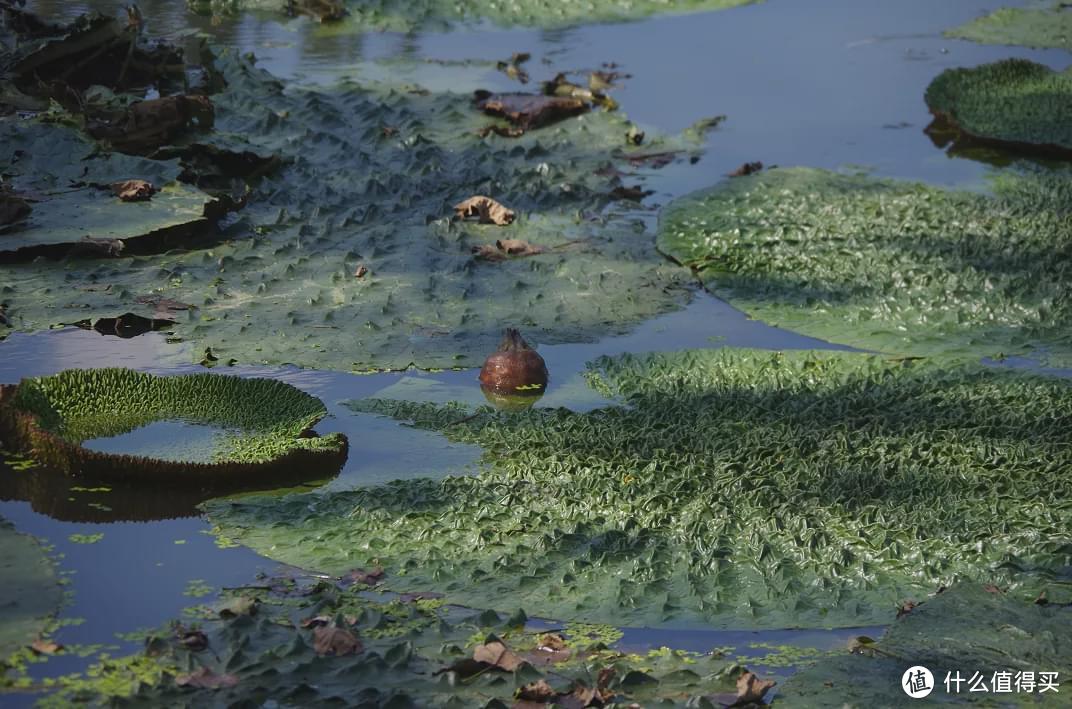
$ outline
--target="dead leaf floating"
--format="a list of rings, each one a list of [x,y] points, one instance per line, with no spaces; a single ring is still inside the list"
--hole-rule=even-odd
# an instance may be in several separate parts
[[[515,653],[502,642],[498,640],[494,640],[485,644],[478,645],[474,648],[473,659],[499,669],[509,672],[515,671],[523,662],[522,658]]]
[[[480,224],[491,224],[502,226],[511,224],[516,218],[515,212],[507,208],[492,198],[481,195],[477,195],[455,205],[454,209],[457,217],[461,219],[476,218]]]
[[[385,575],[385,570],[378,566],[371,569],[356,568],[350,571],[349,577],[352,582],[372,586],[377,584],[382,581]]]
[[[136,179],[114,182],[110,186],[113,193],[121,200],[125,202],[131,202],[148,201],[158,191],[153,184],[144,180]]]
[[[178,686],[202,689],[216,689],[234,687],[239,683],[238,677],[232,674],[218,674],[206,667],[201,667],[191,673],[180,674],[175,677],[175,682]]]
[[[33,652],[38,655],[54,655],[64,650],[64,646],[51,640],[38,638],[31,643],[30,647]]]
[[[762,699],[768,690],[775,686],[776,682],[772,680],[761,680],[753,672],[746,672],[737,679],[737,699],[733,706],[741,706],[762,703]]]
[[[587,112],[590,108],[584,99],[572,97],[521,93],[492,94],[486,91],[477,91],[474,95],[477,107],[488,114],[503,117],[519,130],[516,135],[520,135],[525,131],[538,128]]]
[[[763,163],[758,161],[753,162],[748,162],[744,163],[732,172],[727,175],[730,177],[739,177],[751,175],[762,170],[763,168]]]
[[[523,240],[513,239],[496,240],[494,245],[488,244],[472,247],[472,253],[479,259],[495,262],[505,260],[510,257],[522,257],[543,254],[544,248],[533,245]]]
[[[363,645],[355,634],[350,630],[330,624],[316,627],[313,634],[314,644],[314,649],[320,656],[340,656],[363,653]]]

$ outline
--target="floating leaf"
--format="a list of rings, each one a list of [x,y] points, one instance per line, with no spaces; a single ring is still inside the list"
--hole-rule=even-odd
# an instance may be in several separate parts
[[[515,213],[498,202],[489,197],[478,195],[465,200],[454,207],[457,217],[463,219],[474,217],[482,224],[493,224],[501,226],[507,225],[513,222],[515,218]]]
[[[314,648],[318,655],[325,656],[341,656],[361,653],[365,649],[355,633],[345,628],[341,628],[331,623],[331,624],[315,626],[313,634]]]

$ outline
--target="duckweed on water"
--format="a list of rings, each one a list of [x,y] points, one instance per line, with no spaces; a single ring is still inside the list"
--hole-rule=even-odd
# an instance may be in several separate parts
[[[979,141],[1072,157],[1072,94],[1072,68],[1063,72],[1056,72],[1043,65],[1020,59],[1009,59],[968,69],[949,69],[940,74],[928,87],[925,98],[930,111],[941,121]]]
[[[633,153],[698,150],[696,141],[652,138],[645,147],[627,146],[628,119],[602,109],[536,130],[516,139],[476,135],[491,120],[473,106],[471,96],[407,86],[361,85],[348,80],[331,87],[287,87],[245,61],[226,56],[217,61],[229,88],[214,96],[216,141],[242,135],[258,152],[278,154],[286,164],[253,186],[248,205],[226,235],[233,238],[212,248],[106,260],[0,265],[1,299],[12,327],[27,330],[129,312],[152,317],[154,299],[169,298],[193,307],[170,316],[179,321],[175,331],[199,353],[209,347],[221,362],[289,363],[341,370],[393,367],[475,365],[497,344],[503,323],[513,323],[540,342],[591,341],[683,304],[688,273],[658,257],[633,206],[607,210],[620,179],[605,169]],[[489,194],[518,213],[517,221],[506,227],[452,221],[453,205],[475,194]],[[473,256],[472,246],[517,238],[544,249],[540,255],[486,264]]]
[[[1057,366],[1072,365],[1072,303],[1067,286],[1072,280],[1072,179],[1065,173],[1022,175],[1007,173],[993,180],[994,195],[951,191],[924,185],[802,168],[773,170],[729,181],[676,202],[660,216],[659,249],[695,269],[706,287],[757,319],[826,340],[899,354],[926,355],[943,353],[976,357],[1028,353]]]
[[[1045,6],[1022,8],[1001,8],[988,15],[946,32],[946,36],[990,44],[1018,45],[1031,47],[1072,49],[1072,14],[1063,0],[1051,0],[1051,3],[1038,3]]]
[[[0,389],[0,431],[6,439],[56,470],[93,479],[193,481],[268,479],[275,475],[292,477],[310,474],[310,470],[337,470],[346,456],[347,442],[343,434],[309,435],[308,430],[327,413],[321,401],[281,381],[202,374],[162,377],[125,369],[100,369],[92,370],[69,370],[52,376],[26,379],[17,386]],[[84,440],[114,436],[158,420],[178,420],[239,430],[211,463],[178,461],[94,451],[81,446]]]
[[[449,601],[491,608],[510,598],[534,616],[625,625],[686,625],[700,622],[722,627],[846,626],[885,623],[898,602],[964,576],[1036,591],[1072,560],[1072,445],[1072,385],[1012,371],[914,361],[893,362],[866,355],[723,350],[597,360],[589,373],[598,386],[624,397],[628,405],[579,414],[555,409],[500,416],[489,410],[382,400],[354,401],[357,411],[384,413],[487,448],[480,476],[401,481],[352,491],[207,503],[207,515],[223,534],[277,560],[334,573],[359,565],[381,564],[389,570],[391,590],[441,590]]]
[[[839,656],[827,658],[790,678],[779,692],[778,705],[802,708],[840,706],[852,708],[888,705],[889,699],[900,694],[898,682],[907,668],[914,665],[926,666],[933,674],[937,685],[932,698],[943,699],[946,673],[958,673],[965,683],[947,700],[962,702],[976,701],[989,705],[1067,706],[1067,680],[1072,670],[1072,613],[1069,609],[1035,603],[1030,599],[979,584],[960,584],[929,599],[898,620],[873,648],[854,654],[844,651]],[[1038,686],[1025,692],[1014,676],[1030,671],[1037,684],[1041,672],[1058,672],[1059,692],[1040,693]],[[1014,690],[995,696],[995,673],[1003,673]],[[976,672],[980,674],[988,693],[970,694],[968,683]]]
[[[583,0],[575,2],[561,2],[557,0],[516,0],[509,2],[494,0],[364,0],[359,1],[342,2],[349,14],[340,21],[332,23],[324,30],[332,33],[364,31],[368,30],[408,32],[418,28],[443,27],[453,23],[487,21],[504,26],[558,27],[584,23],[608,22],[638,19],[659,13],[719,10],[752,3],[758,0]],[[252,9],[279,13],[285,6],[285,0],[188,0],[190,5],[205,13],[233,13]]]

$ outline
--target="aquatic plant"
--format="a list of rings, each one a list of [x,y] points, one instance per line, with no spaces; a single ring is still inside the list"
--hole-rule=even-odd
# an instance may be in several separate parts
[[[1043,65],[1021,59],[1009,59],[972,68],[947,69],[928,86],[925,97],[928,107],[938,122],[955,130],[976,141],[1041,153],[1072,157],[1072,123],[1067,118],[1072,112],[1072,68],[1063,72],[1056,72]]]
[[[657,245],[665,253],[693,268],[707,288],[757,319],[825,340],[892,353],[912,355],[953,354],[973,357],[1026,354],[1057,365],[1072,363],[1072,303],[1067,290],[1072,278],[1072,180],[1067,173],[1003,174],[992,181],[994,195],[948,190],[919,184],[802,168],[772,170],[728,181],[675,202],[661,216]]]
[[[272,701],[287,705],[438,707],[508,706],[526,698],[538,707],[558,701],[560,706],[604,705],[624,706],[637,701],[646,706],[720,706],[736,701],[747,686],[756,700],[769,686],[729,658],[664,650],[643,655],[629,655],[568,631],[544,632],[527,628],[524,612],[509,614],[439,606],[389,595],[375,596],[357,579],[377,575],[374,570],[356,569],[341,579],[312,580],[269,576],[256,586],[227,592],[217,605],[193,610],[197,617],[195,626],[175,622],[144,635],[146,652],[124,657],[103,657],[82,675],[64,676],[50,683],[58,691],[42,701],[42,706],[68,706],[73,702],[99,704],[131,702],[138,705],[223,707]]]
[[[1072,15],[1067,8],[1067,3],[1060,0],[1052,0],[1052,5],[1021,8],[1000,8],[989,14],[945,32],[946,36],[990,44],[1016,45],[1043,48],[1055,48],[1072,49]]]
[[[904,696],[898,683],[909,666],[922,665],[934,674],[933,698],[948,694],[963,702],[977,701],[1012,706],[1034,706],[1052,701],[1060,703],[1067,686],[1041,693],[1043,672],[1058,672],[1057,682],[1065,685],[1072,668],[1072,615],[1068,608],[1005,592],[995,586],[978,583],[962,583],[945,590],[916,606],[893,623],[884,637],[876,643],[867,638],[839,656],[827,658],[790,678],[779,690],[776,706],[801,707],[891,705],[891,698]],[[1008,689],[998,690],[998,682]],[[945,684],[948,673],[952,684]],[[1021,676],[1030,673],[1030,681]]]
[[[164,377],[123,369],[96,369],[92,370],[68,370],[55,375],[23,380],[19,385],[0,387],[0,430],[9,446],[28,452],[53,469],[94,480],[134,480],[203,485],[218,480],[265,482],[306,477],[313,471],[337,471],[345,459],[348,442],[343,434],[316,435],[310,428],[327,413],[320,401],[288,384],[273,380],[240,378],[207,373]],[[210,425],[234,431],[212,462],[178,461],[89,450],[80,444],[88,439],[114,436],[159,420],[176,420]]]
[[[418,28],[443,27],[453,23],[487,21],[504,26],[559,27],[583,23],[610,22],[638,19],[660,13],[709,11],[729,8],[752,3],[758,0],[634,0],[589,0],[565,3],[554,0],[521,0],[505,3],[489,0],[466,0],[459,2],[444,0],[364,0],[360,2],[349,1],[342,3],[348,14],[338,22],[328,25],[324,31],[332,34],[370,30],[407,32]],[[285,0],[188,0],[191,6],[203,13],[228,14],[252,10],[280,13],[287,7]]]
[[[720,350],[596,360],[590,374],[601,388],[624,397],[625,405],[580,414],[560,409],[497,415],[492,410],[370,399],[349,404],[356,411],[382,413],[487,449],[480,475],[398,481],[354,490],[206,503],[206,512],[221,534],[280,561],[336,574],[357,565],[384,565],[391,590],[439,590],[452,602],[492,608],[507,597],[535,616],[623,625],[687,625],[699,622],[722,627],[850,626],[885,622],[899,601],[961,578],[977,577],[1036,591],[1072,554],[1072,481],[1069,477],[1072,386],[1063,381],[972,365],[890,360],[858,354]]]
[[[215,132],[199,143],[240,142],[260,154],[279,155],[281,167],[253,184],[240,220],[229,228],[222,243],[152,255],[103,260],[0,264],[6,319],[14,329],[27,330],[130,313],[152,318],[161,299],[182,303],[187,309],[173,314],[177,334],[199,354],[209,347],[222,362],[293,364],[341,370],[476,365],[496,346],[504,323],[518,326],[537,342],[591,341],[682,305],[689,273],[659,257],[632,209],[614,209],[613,189],[622,183],[610,166],[689,157],[700,145],[685,138],[649,137],[643,147],[626,143],[628,121],[618,113],[599,110],[511,138],[477,135],[490,119],[473,106],[470,94],[428,91],[412,86],[361,84],[346,79],[333,86],[288,86],[242,59],[227,55],[216,60],[229,88],[215,96]],[[453,220],[453,205],[475,194],[490,194],[518,213],[507,227]],[[538,255],[489,263],[472,254],[472,248],[499,239],[520,239],[542,250]],[[125,210],[153,204],[115,202]]]

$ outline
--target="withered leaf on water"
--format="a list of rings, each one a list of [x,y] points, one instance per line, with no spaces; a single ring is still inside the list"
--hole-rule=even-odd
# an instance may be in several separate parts
[[[357,654],[363,652],[363,645],[354,632],[347,629],[339,627],[333,624],[319,626],[314,629],[314,649],[318,655],[325,656],[331,655],[338,656]]]
[[[548,684],[546,680],[540,679],[538,681],[525,685],[518,689],[517,694],[518,699],[529,701],[546,703],[556,697],[558,693]]]
[[[530,663],[537,666],[543,666],[565,662],[571,658],[572,653],[562,636],[555,633],[548,633],[541,636],[536,649],[526,652],[523,658]]]
[[[530,53],[520,52],[512,55],[509,60],[497,62],[497,69],[503,72],[510,78],[518,81],[523,84],[529,82],[529,74],[523,69],[521,65],[530,59]]]
[[[988,583],[983,586],[983,590],[991,594],[1001,594],[1005,592],[995,585]]]
[[[913,600],[909,599],[902,602],[898,607],[896,617],[898,619],[912,612],[917,605],[917,603]]]
[[[190,673],[176,675],[175,680],[175,685],[203,689],[214,689],[234,687],[239,683],[238,677],[232,674],[218,674],[204,666]]]
[[[750,175],[760,171],[763,169],[763,162],[755,161],[757,162],[748,162],[744,163],[736,169],[727,175],[731,177],[738,177]]]
[[[510,257],[522,257],[540,254],[544,252],[543,248],[518,239],[505,239],[496,241],[494,245],[488,244],[471,247],[476,258],[494,262],[502,261]]]
[[[110,185],[112,192],[122,201],[127,202],[148,201],[158,191],[153,184],[144,180],[135,179],[121,181],[115,182]]]
[[[614,99],[599,91],[591,88],[582,87],[569,81],[564,74],[560,73],[550,81],[543,84],[543,91],[546,95],[580,100],[586,104],[598,105],[609,111],[617,109],[618,105]]]
[[[199,652],[207,649],[209,642],[206,634],[199,630],[187,630],[180,627],[176,633],[180,644],[187,649],[193,652]]]
[[[610,196],[615,199],[620,200],[639,201],[652,194],[654,194],[654,190],[645,190],[638,186],[618,186],[611,191]]]
[[[355,568],[349,572],[349,577],[352,582],[367,585],[374,585],[382,581],[385,576],[385,570],[378,566],[371,569]]]
[[[7,191],[0,188],[0,229],[23,221],[30,215],[32,208],[30,204],[25,200]]]
[[[492,198],[478,194],[455,205],[454,209],[457,217],[463,219],[476,217],[479,223],[503,226],[508,225],[514,221],[516,217],[515,212],[507,208]]]
[[[51,640],[39,638],[31,643],[30,648],[35,654],[42,655],[54,655],[64,650],[64,646]]]
[[[369,269],[365,265],[361,264],[357,266],[354,272],[354,278],[362,278],[368,273]]]
[[[131,153],[146,153],[171,141],[180,134],[191,129],[209,130],[214,123],[214,108],[208,96],[193,96],[177,95],[131,103],[122,114],[99,114],[88,119],[86,125],[87,132],[96,139],[108,141],[120,151]]]
[[[256,597],[242,596],[232,600],[220,608],[218,612],[220,618],[229,619],[244,615],[252,616],[257,614],[260,601]]]
[[[486,113],[503,117],[523,131],[535,129],[584,113],[589,110],[588,102],[579,98],[523,93],[512,93],[494,94],[484,91],[478,91],[474,94],[477,107]]]
[[[762,699],[764,694],[777,683],[770,680],[760,680],[753,672],[746,671],[737,678],[736,694],[726,693],[721,693],[707,696],[708,701],[724,707],[743,707],[763,704]]]
[[[523,659],[501,641],[493,640],[485,644],[478,645],[474,648],[473,659],[499,669],[509,672],[515,671],[523,663]]]

